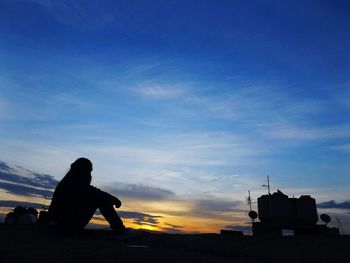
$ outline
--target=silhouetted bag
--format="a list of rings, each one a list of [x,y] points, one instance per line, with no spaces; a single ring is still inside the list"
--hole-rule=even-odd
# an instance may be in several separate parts
[[[19,217],[17,221],[17,224],[20,225],[32,225],[37,221],[37,217],[36,219],[35,215],[31,214],[27,213],[29,214],[24,214]]]
[[[46,211],[40,211],[38,221],[37,219],[37,223],[41,226],[47,226],[49,222],[49,213]]]
[[[15,212],[9,212],[6,217],[5,220],[5,224],[10,225],[12,225],[16,223],[16,217],[14,213]]]

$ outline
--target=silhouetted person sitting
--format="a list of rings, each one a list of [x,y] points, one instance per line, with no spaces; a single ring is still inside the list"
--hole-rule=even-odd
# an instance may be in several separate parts
[[[111,228],[118,233],[125,233],[125,227],[122,221],[116,212],[113,206],[117,208],[121,207],[121,201],[117,198],[90,185],[91,181],[92,163],[87,158],[80,158],[71,164],[71,168],[57,186],[54,192],[51,204],[49,208],[49,218],[50,222],[66,233],[73,233],[85,227],[93,216],[97,208],[109,223]]]

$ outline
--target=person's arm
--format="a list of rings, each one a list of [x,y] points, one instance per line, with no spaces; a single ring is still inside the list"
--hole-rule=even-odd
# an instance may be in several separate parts
[[[105,200],[110,203],[110,204],[115,206],[117,208],[121,207],[122,204],[120,200],[116,197],[95,187],[93,186],[89,186],[95,189],[94,190],[99,192],[105,196]]]

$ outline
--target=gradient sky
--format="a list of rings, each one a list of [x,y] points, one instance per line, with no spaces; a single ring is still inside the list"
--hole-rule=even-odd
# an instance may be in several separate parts
[[[166,225],[186,231],[215,231],[229,225],[245,225],[247,221],[245,198],[250,188],[254,199],[267,191],[260,186],[265,183],[266,175],[270,175],[272,190],[280,189],[289,195],[309,194],[316,198],[318,203],[336,200],[327,207],[327,212],[340,218],[350,232],[350,206],[341,207],[350,197],[350,3],[346,1],[180,1],[159,1],[0,0],[0,160],[11,166],[19,165],[34,172],[52,175],[57,181],[62,178],[73,161],[80,156],[90,158],[94,165],[93,184],[121,196],[125,210],[150,214],[162,219],[163,229]],[[33,200],[33,196],[21,196],[2,189],[0,198],[4,200]]]

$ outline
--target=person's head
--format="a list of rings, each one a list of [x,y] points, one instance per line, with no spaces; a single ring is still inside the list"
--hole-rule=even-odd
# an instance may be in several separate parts
[[[91,173],[93,169],[92,163],[89,159],[81,157],[82,158],[79,158],[71,164],[70,169],[66,175],[63,181],[66,183],[77,185],[87,185],[91,183]]]
[[[89,159],[82,157],[80,158],[79,158],[74,162],[71,165],[71,171],[78,171],[82,173],[91,173],[93,169],[93,167],[91,161]]]

